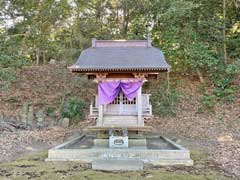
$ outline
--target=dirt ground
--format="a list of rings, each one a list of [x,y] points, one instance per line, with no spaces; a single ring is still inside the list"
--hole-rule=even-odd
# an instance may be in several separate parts
[[[176,140],[187,147],[191,150],[198,149],[205,151],[209,155],[209,159],[215,163],[218,167],[231,174],[233,174],[240,179],[240,97],[238,94],[236,101],[233,103],[228,104],[224,103],[219,103],[215,108],[213,113],[199,111],[200,104],[199,103],[198,83],[196,84],[189,84],[189,80],[181,83],[182,91],[185,95],[182,98],[177,108],[177,113],[176,117],[169,117],[161,118],[157,117],[147,122],[148,125],[155,127],[155,132],[156,132]]]
[[[46,130],[37,130],[31,131],[21,130],[13,132],[2,132],[0,135],[0,161],[3,162],[8,162],[14,160],[18,158],[22,155],[29,153],[36,152],[43,150],[45,150],[48,148],[63,142],[64,137],[65,138],[67,131],[60,127],[54,127],[54,128]]]
[[[76,133],[80,133],[78,129],[69,129],[67,130],[60,127],[56,127],[47,129],[35,131],[20,131],[13,134],[3,135],[0,138],[1,145],[0,148],[0,156],[1,160],[0,167],[0,179],[7,180],[44,179],[52,180],[59,179],[127,179],[134,179],[138,180],[143,179],[167,179],[178,179],[183,180],[187,179],[192,180],[192,179],[201,180],[208,179],[213,180],[238,179],[237,175],[223,168],[215,161],[213,156],[208,149],[195,142],[177,139],[179,143],[184,145],[191,150],[191,157],[194,161],[194,166],[190,167],[179,166],[171,167],[157,167],[147,166],[143,172],[123,172],[119,173],[109,172],[93,171],[89,164],[83,164],[76,162],[45,162],[44,160],[47,156],[47,149],[61,143],[70,138]]]
[[[71,180],[84,179],[88,180],[91,179],[95,180],[102,179],[106,180],[119,179],[127,179],[125,180],[133,179],[140,180],[144,179],[167,180],[171,179],[174,180],[176,179],[181,180],[205,180],[203,179],[214,180],[236,179],[238,178],[226,172],[218,167],[213,161],[209,160],[208,155],[201,151],[193,150],[191,156],[194,161],[194,166],[192,167],[177,166],[173,167],[153,167],[149,166],[145,168],[143,172],[110,172],[94,171],[90,169],[92,167],[88,164],[83,164],[76,162],[45,162],[44,160],[47,156],[47,150],[39,152],[32,152],[27,155],[24,155],[14,161],[8,162],[4,162],[0,164],[0,180],[10,180],[41,179],[55,180],[60,179],[73,179]]]

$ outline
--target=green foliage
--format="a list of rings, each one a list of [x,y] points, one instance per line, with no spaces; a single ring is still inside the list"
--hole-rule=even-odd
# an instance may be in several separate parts
[[[47,112],[47,116],[52,117],[54,114],[56,109],[57,108],[53,106],[49,106],[48,108],[47,106],[46,114]]]
[[[19,39],[13,36],[14,37],[8,36],[10,35],[6,32],[1,32],[1,28],[0,31],[0,67],[6,68],[8,67],[12,67],[19,68],[23,66],[24,65],[28,64],[29,59],[26,54],[24,54],[18,49],[19,47],[18,41]]]
[[[220,62],[220,60],[213,51],[211,51],[210,47],[207,46],[200,42],[196,42],[198,43],[192,43],[191,46],[188,47],[188,56],[190,65],[193,70],[197,70],[197,69],[209,74],[210,74],[215,71],[218,66]]]
[[[204,94],[201,98],[202,107],[199,108],[199,111],[203,111],[214,112],[214,108],[217,102],[217,97],[215,95],[209,94]]]
[[[214,89],[213,93],[219,100],[222,99],[227,102],[231,102],[234,101],[235,94],[238,87],[237,88],[234,84],[233,86],[233,82],[237,74],[239,74],[240,70],[240,61],[235,62],[237,63],[225,65],[220,66],[216,69],[214,74],[212,76],[213,83],[214,85]]]
[[[168,93],[165,86],[161,86],[161,87],[157,89],[152,92],[151,101],[153,106],[153,110],[155,114],[162,117],[167,116],[175,116],[176,114],[176,106],[180,99],[180,94],[175,88],[171,88]]]
[[[13,68],[1,68],[0,66],[0,90],[4,90],[8,89],[13,81],[16,80],[16,76],[15,71]]]
[[[217,102],[222,101],[226,103],[230,103],[234,102],[236,93],[239,88],[239,86],[234,85],[233,82],[234,80],[236,75],[239,74],[240,70],[240,64],[238,60],[236,63],[232,64],[225,65],[221,63],[217,65],[217,67],[212,70],[210,79],[212,80],[214,86],[213,91],[212,93],[207,93],[203,94],[202,99],[201,97],[202,107],[200,108],[201,112],[203,110],[214,112],[214,108]]]
[[[63,106],[61,110],[61,113],[62,117],[70,118],[71,119],[76,121],[76,122],[80,120],[84,120],[82,119],[86,116],[85,115],[84,111],[86,106],[85,105],[84,101],[76,97],[71,97],[69,98],[65,101]]]
[[[120,1],[110,0],[106,1],[94,0],[90,1],[44,0],[41,1],[29,0],[27,4],[24,0],[16,1],[3,1],[0,5],[0,26],[0,46],[0,81],[1,87],[9,87],[16,76],[16,69],[30,62],[34,65],[39,57],[40,64],[48,62],[52,58],[58,61],[66,61],[71,64],[77,57],[82,50],[89,46],[93,37],[100,39],[143,39],[149,36],[153,39],[153,45],[160,48],[164,53],[174,72],[186,72],[200,76],[206,79],[210,79],[214,86],[214,90],[212,95],[216,96],[217,101],[224,98],[227,102],[234,100],[235,89],[232,84],[240,69],[239,63],[240,55],[240,37],[239,8],[236,4],[231,1],[227,1],[226,8],[226,19],[223,18],[223,6],[222,1],[216,0],[206,1],[208,0],[150,0],[126,0]],[[6,18],[14,20],[15,23],[10,27],[5,26],[4,21]],[[226,45],[226,50],[228,63],[224,62],[224,45]],[[225,38],[223,35],[224,30],[226,34]]]
[[[23,17],[23,21],[16,21],[15,25],[7,30],[6,36],[15,42],[14,46],[24,54],[30,55],[32,61],[36,61],[37,53],[42,61],[44,54],[47,60],[53,58],[59,60],[74,60],[79,52],[90,45],[90,38],[95,37],[102,39],[117,39],[121,38],[132,39],[146,38],[148,35],[152,37],[154,45],[161,48],[165,53],[174,70],[179,71],[195,70],[196,66],[208,71],[211,62],[215,66],[217,60],[221,61],[223,39],[222,30],[224,23],[227,24],[227,42],[229,58],[234,59],[239,58],[239,47],[238,45],[240,41],[238,15],[239,17],[239,8],[233,3],[227,3],[227,15],[225,20],[222,19],[222,3],[217,0],[208,1],[204,0],[194,1],[196,0],[155,0],[149,1],[145,0],[103,1],[96,0],[92,1],[75,1],[71,2],[67,0],[35,2],[35,0],[29,0],[27,4],[22,0],[17,1],[7,1],[0,4],[2,10],[0,14],[2,18],[7,17],[12,18],[19,17]]]
[[[19,54],[16,50],[17,49],[12,49],[14,41],[12,39],[8,39],[5,35],[5,34],[0,32],[0,90],[5,90],[9,88],[12,82],[16,80],[17,69],[22,67],[22,66],[27,64],[28,60],[27,59],[24,55]]]

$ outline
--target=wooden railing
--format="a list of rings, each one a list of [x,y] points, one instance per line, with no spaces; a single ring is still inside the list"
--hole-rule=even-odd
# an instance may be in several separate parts
[[[152,116],[152,106],[150,102],[150,96],[152,95],[148,94],[142,94],[142,114],[144,118],[147,118]],[[93,118],[97,118],[99,113],[98,110],[99,112],[98,103],[98,98],[99,97],[95,96],[95,101],[92,101],[90,105],[90,117]],[[117,105],[115,104],[114,104],[115,106]],[[108,106],[107,104],[106,108]],[[104,116],[104,111],[103,114]],[[120,114],[123,115],[125,114]]]

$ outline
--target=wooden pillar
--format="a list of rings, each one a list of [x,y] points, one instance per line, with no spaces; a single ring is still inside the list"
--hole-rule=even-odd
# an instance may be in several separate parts
[[[103,116],[105,109],[106,111],[106,106],[104,105],[99,105],[98,103],[98,113],[97,126],[103,126]],[[101,82],[106,79],[106,77],[107,73],[100,73],[96,74],[96,81],[94,81],[98,83]],[[94,48],[96,44],[95,43],[96,39],[93,39],[92,42]],[[97,101],[95,102],[98,102],[98,98],[100,97],[97,97]]]
[[[138,116],[138,125],[140,126],[144,126],[144,122],[142,116],[142,87],[140,87],[137,94],[137,102]]]

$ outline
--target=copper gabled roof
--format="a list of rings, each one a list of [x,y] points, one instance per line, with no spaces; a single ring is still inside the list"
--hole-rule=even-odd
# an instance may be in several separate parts
[[[107,72],[130,71],[162,71],[169,70],[170,67],[165,60],[163,53],[157,48],[151,46],[151,40],[130,40],[126,41],[120,40],[122,41],[103,40],[99,40],[93,39],[92,43],[92,47],[89,48],[83,51],[75,64],[69,67],[73,72],[79,71],[80,72]]]

